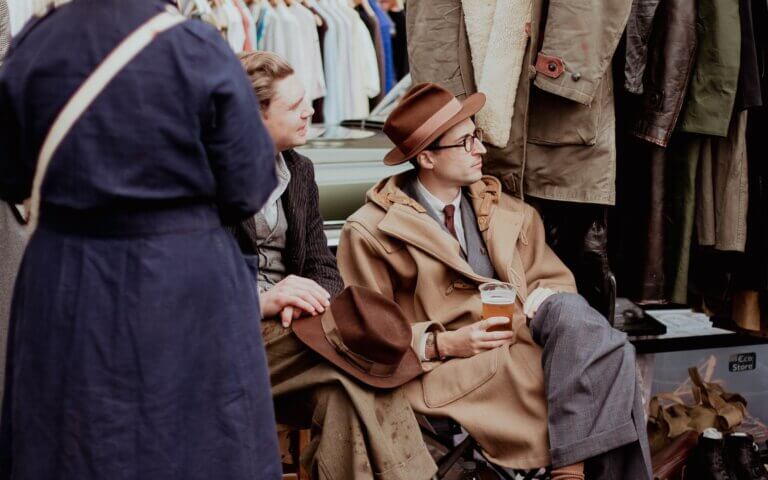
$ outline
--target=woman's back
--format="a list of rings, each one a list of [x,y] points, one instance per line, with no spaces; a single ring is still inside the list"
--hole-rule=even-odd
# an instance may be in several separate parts
[[[263,201],[258,193],[269,195],[271,181],[272,145],[258,118],[257,101],[236,58],[215,30],[202,22],[186,22],[161,35],[118,74],[75,125],[54,156],[43,187],[42,202],[80,210],[106,208],[150,209],[170,202],[218,203],[226,217],[246,217]],[[16,39],[0,77],[0,151],[11,153],[0,158],[0,195],[16,202],[27,197],[39,149],[54,119],[77,88],[116,45],[140,25],[169,4],[161,0],[75,0],[27,26]]]
[[[235,242],[221,225],[254,214],[275,186],[274,147],[260,119],[257,102],[238,60],[212,29],[198,22],[186,22],[162,33],[117,75],[70,131],[53,158],[43,184],[39,225],[27,246],[14,290],[5,395],[0,430],[0,480],[207,479],[227,480],[280,479],[281,473],[269,381],[259,326],[260,314],[255,285]],[[119,42],[168,5],[161,0],[75,0],[27,27],[16,40],[0,74],[0,197],[17,202],[28,197],[39,150],[55,118],[76,89]]]

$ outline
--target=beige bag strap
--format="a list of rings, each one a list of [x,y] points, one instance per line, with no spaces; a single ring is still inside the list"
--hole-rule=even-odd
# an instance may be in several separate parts
[[[176,10],[170,9],[151,18],[121,42],[99,65],[74,94],[56,118],[42,146],[38,159],[32,189],[29,218],[29,228],[31,232],[36,228],[39,216],[41,187],[51,160],[56,151],[73,126],[87,109],[119,72],[160,34],[185,20]]]

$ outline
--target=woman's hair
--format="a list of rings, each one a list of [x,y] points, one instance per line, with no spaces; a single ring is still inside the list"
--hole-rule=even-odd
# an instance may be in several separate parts
[[[242,53],[238,56],[248,76],[263,110],[268,108],[275,95],[275,82],[286,78],[294,73],[294,70],[288,62],[280,56],[270,52],[256,51],[258,52]]]

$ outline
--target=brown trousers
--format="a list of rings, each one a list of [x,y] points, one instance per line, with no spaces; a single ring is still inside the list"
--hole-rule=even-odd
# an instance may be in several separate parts
[[[369,388],[346,375],[309,349],[290,330],[284,329],[276,320],[265,320],[262,325],[278,422],[300,428],[311,428],[311,442],[300,460],[315,479],[328,480],[348,479],[423,480],[431,478],[436,471],[436,466],[423,441],[417,421],[401,389],[383,390]]]

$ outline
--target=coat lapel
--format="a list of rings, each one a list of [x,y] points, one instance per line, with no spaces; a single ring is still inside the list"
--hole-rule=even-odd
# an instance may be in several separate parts
[[[412,207],[400,204],[394,204],[389,209],[385,217],[378,225],[379,229],[386,234],[415,247],[452,268],[466,277],[478,283],[489,281],[489,279],[476,274],[462,256],[459,243],[449,234],[441,229],[439,225],[425,212],[416,212]]]
[[[518,289],[518,293],[521,298],[525,298],[525,282],[522,268],[517,251],[517,241],[521,231],[524,219],[524,213],[504,208],[499,208],[497,197],[501,196],[499,182],[488,184],[479,182],[469,187],[471,203],[478,219],[478,225],[482,234],[492,263],[500,280],[511,283]]]
[[[462,254],[459,242],[428,214],[425,208],[406,192],[413,192],[413,173],[407,173],[391,184],[384,203],[388,203],[387,213],[378,226],[380,230],[390,236],[415,247],[450,267],[457,272],[478,283],[488,282],[493,279],[477,274]],[[487,229],[488,215],[482,216],[478,214],[477,207],[483,204],[482,198],[472,202],[481,232]],[[486,196],[486,190],[492,191],[494,187],[500,189],[498,182],[491,187],[486,188],[486,183],[481,181],[476,184],[476,190],[470,189],[470,196]],[[483,206],[485,208],[493,198],[489,197]],[[399,183],[401,187],[395,188],[394,183]]]

